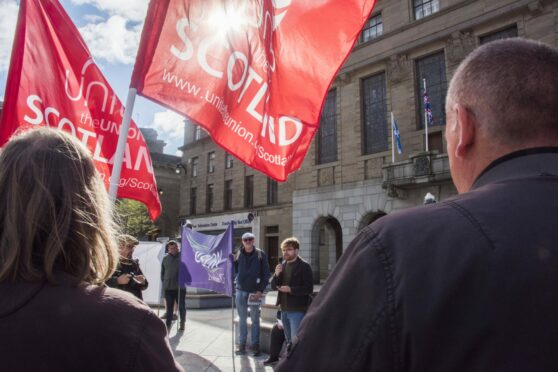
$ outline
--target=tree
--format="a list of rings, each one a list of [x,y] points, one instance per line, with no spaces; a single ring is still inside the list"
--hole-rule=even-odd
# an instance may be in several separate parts
[[[149,216],[148,211],[145,205],[134,200],[128,199],[117,199],[115,206],[115,218],[121,233],[128,234],[140,239],[144,238],[151,234],[155,230],[157,229],[156,225],[152,222]]]

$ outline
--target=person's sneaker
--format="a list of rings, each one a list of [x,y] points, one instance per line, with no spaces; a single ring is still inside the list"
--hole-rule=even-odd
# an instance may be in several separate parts
[[[272,358],[270,357],[264,361],[263,364],[265,366],[271,366],[275,365],[278,361],[278,358]]]
[[[178,319],[177,314],[173,314],[173,321],[176,321]]]
[[[253,355],[254,357],[258,357],[262,355],[261,354],[259,347],[254,347],[253,350]]]
[[[239,345],[235,352],[236,355],[245,355],[246,353],[246,346],[244,345]]]
[[[183,323],[181,323],[178,329],[178,331],[184,331],[185,329],[185,324]]]

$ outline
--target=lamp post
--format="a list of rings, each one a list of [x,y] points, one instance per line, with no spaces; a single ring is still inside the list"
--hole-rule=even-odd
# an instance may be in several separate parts
[[[175,172],[176,174],[180,174],[181,173],[181,169],[183,169],[185,175],[187,173],[187,169],[183,163],[177,163],[176,166]]]

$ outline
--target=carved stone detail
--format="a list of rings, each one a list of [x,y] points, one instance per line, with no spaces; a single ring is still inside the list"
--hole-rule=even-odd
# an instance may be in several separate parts
[[[327,168],[322,168],[318,170],[318,182],[319,186],[324,186],[333,185],[334,183],[334,167],[329,167]]]
[[[446,54],[448,62],[452,64],[456,64],[461,62],[469,53],[475,49],[475,39],[470,32],[454,32],[451,36],[447,41],[446,50]]]
[[[391,55],[388,63],[388,67],[389,77],[392,83],[399,83],[411,77],[412,67],[411,62],[406,55]]]

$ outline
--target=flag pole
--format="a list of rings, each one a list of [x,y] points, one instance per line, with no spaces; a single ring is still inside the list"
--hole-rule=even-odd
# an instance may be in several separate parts
[[[115,155],[112,172],[109,183],[109,196],[113,205],[115,204],[120,179],[123,159],[128,136],[128,132],[130,124],[137,92],[137,88],[130,88],[128,93],[124,115],[121,126],[120,126],[118,143]]]
[[[393,128],[394,117],[393,112],[390,112],[391,116],[391,131],[392,157],[392,163],[396,162],[395,161],[395,144],[394,139],[395,141],[394,134],[394,126]]]
[[[426,105],[426,103],[424,99],[426,92],[426,80],[427,79],[423,78],[423,87],[424,91],[423,96],[424,112],[425,122],[424,127],[425,125],[425,144],[426,152],[430,151],[429,150],[428,131],[428,125],[429,127],[428,119],[428,115]]]

